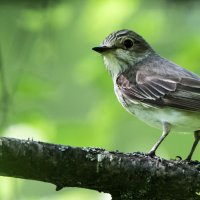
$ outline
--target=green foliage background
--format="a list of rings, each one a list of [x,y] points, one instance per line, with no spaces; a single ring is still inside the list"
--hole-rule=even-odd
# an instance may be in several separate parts
[[[160,135],[161,131],[150,127],[127,113],[117,101],[113,91],[112,81],[104,67],[101,57],[90,49],[97,45],[110,33],[116,30],[126,28],[134,30],[143,36],[154,48],[160,54],[192,71],[200,74],[200,25],[199,1],[159,1],[153,0],[149,1],[139,0],[106,0],[96,1],[92,0],[80,1],[69,1],[65,0],[55,1],[31,1],[13,0],[0,2],[0,30],[1,60],[3,68],[6,88],[0,82],[0,99],[1,135],[6,136],[38,140],[54,143],[78,146],[84,146],[101,147],[110,150],[117,150],[127,152],[139,151],[146,152],[150,149]],[[0,177],[0,199],[7,200],[30,200],[34,199],[43,200],[62,200],[66,199],[71,200],[110,199],[110,196],[93,191],[81,189],[68,188],[56,193],[55,187],[49,184],[26,180]],[[179,155],[184,159],[188,153],[193,141],[193,134],[176,134],[172,132],[158,150],[157,155],[169,159]],[[194,159],[200,159],[200,146],[194,154]],[[5,100],[5,88],[9,95]]]

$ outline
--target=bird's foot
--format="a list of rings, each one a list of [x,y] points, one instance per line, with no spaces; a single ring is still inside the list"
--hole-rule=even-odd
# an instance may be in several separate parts
[[[190,163],[194,162],[192,161],[190,156],[189,155],[186,159],[182,159],[182,157],[181,156],[177,156],[176,155],[175,160],[181,163]]]
[[[177,161],[182,161],[183,160],[181,156],[176,156],[175,159]]]
[[[149,156],[153,158],[156,157],[155,152],[156,151],[149,151],[147,154],[147,156]]]
[[[191,162],[191,156],[189,156],[183,161],[187,162]]]

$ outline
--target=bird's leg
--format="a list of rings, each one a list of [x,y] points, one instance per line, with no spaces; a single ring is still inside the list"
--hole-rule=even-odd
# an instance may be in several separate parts
[[[194,132],[194,136],[195,140],[193,144],[190,152],[186,159],[186,161],[190,161],[192,157],[193,153],[195,150],[198,143],[200,139],[200,130]]]
[[[156,156],[155,155],[155,153],[157,149],[161,143],[169,133],[170,131],[170,124],[166,122],[164,122],[163,125],[163,132],[160,138],[159,139],[152,148],[149,152],[148,155],[152,157]]]

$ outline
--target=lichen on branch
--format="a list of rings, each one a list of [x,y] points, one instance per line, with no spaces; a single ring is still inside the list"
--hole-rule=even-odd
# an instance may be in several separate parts
[[[91,189],[112,194],[112,199],[129,200],[141,200],[145,199],[152,200],[157,199],[170,200],[179,199],[190,200],[200,199],[200,196],[196,194],[200,191],[200,162],[193,162],[187,163],[174,160],[168,160],[157,158],[152,158],[142,153],[122,153],[115,151],[108,151],[98,148],[75,147],[52,144],[30,140],[24,140],[2,137],[0,140],[0,175],[18,178],[34,180],[46,182],[56,185],[57,191],[65,187],[78,187]]]

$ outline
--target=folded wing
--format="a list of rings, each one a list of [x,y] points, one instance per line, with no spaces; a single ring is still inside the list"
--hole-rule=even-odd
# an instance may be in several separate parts
[[[172,107],[186,110],[191,111],[195,111],[200,112],[200,80],[188,77],[179,78],[173,77],[167,77],[155,76],[151,75],[137,74],[133,82],[131,77],[126,76],[125,74],[121,74],[117,79],[117,84],[122,94],[130,99],[135,100],[158,107]]]

